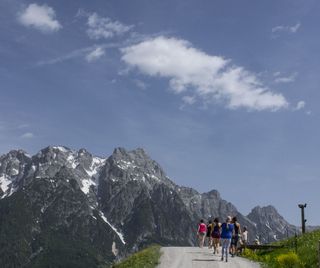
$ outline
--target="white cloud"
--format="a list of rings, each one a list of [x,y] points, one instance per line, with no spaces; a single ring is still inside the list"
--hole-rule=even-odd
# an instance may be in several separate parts
[[[34,134],[30,132],[27,132],[22,135],[20,137],[24,139],[30,139],[34,137]]]
[[[88,62],[92,62],[100,58],[105,55],[105,50],[101,47],[97,47],[86,55],[86,59]]]
[[[87,24],[88,26],[87,33],[90,38],[96,40],[105,38],[106,39],[111,38],[115,36],[121,35],[129,31],[133,26],[131,24],[130,26],[122,24],[121,22],[117,21],[112,21],[110,18],[106,17],[101,17],[96,13],[94,13],[90,15],[89,14]]]
[[[306,101],[299,101],[296,106],[295,110],[300,110],[304,108],[305,108],[306,103],[304,102]]]
[[[273,27],[272,29],[272,33],[286,32],[291,33],[296,33],[299,29],[301,27],[301,23],[299,21],[297,24],[290,26],[281,25]]]
[[[233,65],[227,60],[220,56],[209,55],[191,46],[188,41],[161,36],[155,38],[149,39],[122,49],[122,59],[128,66],[137,68],[143,73],[148,75],[169,78],[169,83],[173,92],[177,94],[184,92],[188,92],[195,96],[200,98],[205,102],[224,102],[228,108],[232,109],[241,108],[241,107],[253,110],[276,110],[287,107],[288,103],[284,97],[280,94],[272,92],[262,84],[254,74],[247,71],[242,67]]]
[[[56,16],[53,8],[46,5],[40,5],[33,3],[28,6],[25,10],[19,14],[18,19],[22,25],[29,27],[32,27],[46,33],[48,32],[52,32],[57,31],[62,28],[61,24],[55,19]]]
[[[282,73],[278,72],[274,74],[275,78],[274,82],[277,83],[290,83],[295,81],[297,74],[297,73],[292,74],[289,76],[281,76],[281,74]]]
[[[183,96],[182,99],[185,104],[187,104],[191,105],[195,103],[196,99],[194,96]]]

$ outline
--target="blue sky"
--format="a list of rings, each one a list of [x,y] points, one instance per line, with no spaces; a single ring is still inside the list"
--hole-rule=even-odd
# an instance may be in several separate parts
[[[319,13],[320,3],[316,1],[208,1],[183,0],[91,1],[32,1],[0,0],[0,153],[5,153],[12,149],[22,148],[32,154],[48,145],[63,145],[76,149],[84,147],[94,154],[109,156],[114,148],[119,146],[131,149],[142,147],[163,166],[169,177],[179,184],[193,187],[202,192],[217,188],[224,198],[235,204],[242,213],[247,214],[254,206],[272,204],[292,223],[299,224],[298,202],[308,202],[306,214],[309,224],[320,224],[319,179],[319,86]]]

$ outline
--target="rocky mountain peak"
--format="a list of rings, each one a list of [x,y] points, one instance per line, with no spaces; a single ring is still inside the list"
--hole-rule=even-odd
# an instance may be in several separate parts
[[[257,206],[249,213],[247,217],[256,224],[257,229],[259,233],[264,235],[263,242],[268,242],[280,239],[280,237],[284,237],[284,235],[288,236],[292,236],[296,231],[296,227],[288,223],[279,213],[273,206],[269,205],[264,207]]]
[[[121,147],[117,147],[119,148],[115,148],[111,157],[112,158],[116,160],[128,160],[140,162],[154,162],[142,148],[139,148],[129,151]]]
[[[60,153],[64,153],[71,152],[71,149],[67,147],[63,146],[48,146],[44,148],[40,150],[41,151],[37,154],[43,155],[41,154],[47,155],[45,154]]]
[[[18,149],[20,150],[12,150],[7,154],[3,156],[6,156],[10,158],[16,158],[20,160],[28,158],[30,158],[30,157],[24,150]]]
[[[0,177],[2,178],[0,181],[0,190],[1,188],[3,193],[4,191],[8,189],[8,185],[13,181],[20,178],[24,171],[26,166],[31,162],[31,158],[25,151],[21,150],[13,150],[8,153],[1,156],[0,157]]]
[[[263,215],[267,217],[276,216],[280,216],[280,215],[274,206],[270,205],[266,206],[262,206],[264,207],[258,206],[254,207],[250,213],[251,214],[256,214]]]
[[[115,177],[117,177],[126,181],[129,180],[148,182],[152,183],[148,186],[152,186],[156,182],[160,182],[169,184],[173,183],[167,178],[165,173],[159,164],[150,158],[150,157],[143,149],[139,148],[134,150],[128,151],[123,148],[116,148],[111,156],[107,160],[109,168],[109,172],[115,173]],[[117,180],[116,178],[112,180]]]
[[[221,199],[220,193],[216,190],[212,190],[204,194],[206,195],[210,198],[215,199]]]

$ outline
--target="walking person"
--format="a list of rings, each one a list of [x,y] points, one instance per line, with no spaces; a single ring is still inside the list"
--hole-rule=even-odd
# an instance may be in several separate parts
[[[223,261],[225,255],[225,261],[228,262],[228,256],[231,240],[234,230],[234,225],[231,221],[231,217],[229,215],[226,220],[221,226],[221,235],[222,249],[222,253],[221,260]]]
[[[212,247],[212,239],[211,235],[212,231],[212,222],[210,219],[207,225],[207,229],[206,238],[208,242],[208,248],[211,249]]]
[[[241,236],[241,241],[240,239],[241,247],[241,253],[243,252],[242,249],[245,248],[248,243],[248,233],[246,225],[245,227],[244,225],[243,230]]]
[[[206,224],[205,224],[203,219],[201,219],[199,224],[198,225],[198,229],[197,233],[199,245],[200,248],[203,248],[205,236],[206,236]]]
[[[241,241],[243,246],[245,247],[248,243],[248,233],[246,225],[245,227],[244,225],[243,230],[241,237]]]
[[[234,223],[234,231],[231,242],[231,256],[234,257],[237,253],[238,249],[238,245],[239,239],[241,236],[241,228],[240,224],[237,220],[237,217],[233,217],[232,220],[233,225]]]
[[[213,254],[219,254],[219,249],[221,234],[221,223],[220,223],[218,218],[215,218],[212,227],[213,227],[212,232],[212,239],[214,251]]]

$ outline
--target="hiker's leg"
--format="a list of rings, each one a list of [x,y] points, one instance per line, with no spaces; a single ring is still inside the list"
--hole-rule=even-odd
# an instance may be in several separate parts
[[[223,261],[224,255],[224,250],[225,252],[224,243],[224,239],[222,239],[222,254],[221,258]]]
[[[231,241],[231,239],[226,239],[226,261],[228,259],[228,255]]]
[[[203,248],[204,243],[205,235],[202,235],[201,238],[201,248]]]

